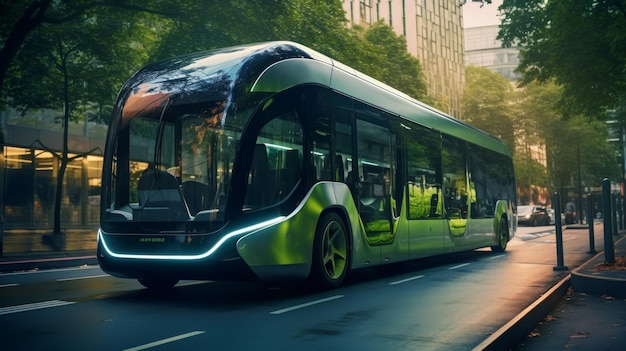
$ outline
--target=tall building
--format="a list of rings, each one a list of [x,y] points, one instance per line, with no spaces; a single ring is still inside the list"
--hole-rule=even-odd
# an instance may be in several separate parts
[[[456,118],[461,118],[461,100],[464,78],[464,45],[462,25],[462,8],[459,0],[343,0],[343,7],[346,12],[348,20],[353,24],[367,26],[382,20],[393,28],[396,34],[405,36],[407,43],[408,51],[419,59],[427,82],[428,94],[436,98],[445,100],[448,105],[448,113]]]
[[[474,66],[485,67],[492,71],[501,75],[512,82],[517,81],[521,76],[514,72],[519,63],[519,50],[517,47],[503,48],[502,43],[497,37],[499,30],[499,25],[486,26],[469,28],[464,28],[465,36],[465,64]]]

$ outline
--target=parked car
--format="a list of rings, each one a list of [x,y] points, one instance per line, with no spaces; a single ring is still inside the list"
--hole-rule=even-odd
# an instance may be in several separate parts
[[[550,218],[546,208],[541,206],[528,205],[526,206],[517,206],[518,224],[523,225],[523,224],[535,226],[540,225],[550,225]]]
[[[549,219],[549,223],[551,224],[556,223],[556,217],[555,210],[550,208],[548,208],[546,209]]]

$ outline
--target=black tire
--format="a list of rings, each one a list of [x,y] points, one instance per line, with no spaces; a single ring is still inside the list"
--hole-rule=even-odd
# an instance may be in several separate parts
[[[138,279],[139,283],[145,287],[151,290],[160,291],[172,289],[180,280],[176,278],[170,278],[166,277],[158,278],[152,277],[150,278],[142,278]]]
[[[498,241],[497,245],[491,246],[491,250],[494,252],[503,252],[506,250],[509,238],[508,225],[508,224],[505,218],[501,218],[499,228],[497,235],[498,237]]]
[[[320,218],[317,226],[315,235],[312,262],[310,277],[310,281],[314,288],[323,289],[331,289],[339,287],[343,282],[347,274],[350,260],[350,254],[348,232],[344,223],[340,216],[335,213],[327,213]]]

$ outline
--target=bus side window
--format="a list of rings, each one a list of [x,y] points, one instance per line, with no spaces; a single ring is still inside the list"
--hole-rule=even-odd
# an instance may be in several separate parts
[[[246,199],[245,203],[249,206],[255,208],[267,205],[269,194],[268,195],[270,185],[269,178],[269,164],[267,154],[266,145],[262,144],[257,144],[255,148],[251,168],[248,180],[248,188],[246,192]]]
[[[408,219],[424,219],[441,218],[442,214],[441,187],[441,139],[439,133],[419,127],[415,126],[408,131],[406,141],[406,152],[408,172],[407,193]]]
[[[289,105],[278,101],[263,113],[268,113],[268,120],[257,133],[254,149],[253,157],[247,179],[247,188],[243,206],[243,210],[248,211],[258,210],[274,206],[280,203],[286,205],[280,208],[286,211],[299,200],[294,197],[290,203],[285,204],[286,199],[294,192],[302,174],[303,164],[303,131],[298,115],[289,109]]]

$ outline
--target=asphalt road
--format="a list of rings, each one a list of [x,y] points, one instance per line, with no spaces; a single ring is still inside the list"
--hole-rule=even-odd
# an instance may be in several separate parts
[[[291,288],[272,287],[251,283],[199,282],[182,281],[170,294],[156,294],[144,289],[138,282],[110,277],[94,266],[42,271],[0,274],[0,344],[3,350],[178,350],[195,349],[244,350],[259,348],[277,350],[434,350],[467,350],[473,348],[530,304],[569,272],[552,270],[557,263],[554,227],[522,227],[504,255],[482,250],[420,260],[398,265],[354,272],[342,288],[321,293]],[[576,267],[589,258],[588,230],[566,230],[564,236],[565,265]],[[602,233],[596,232],[596,247],[602,247]]]

